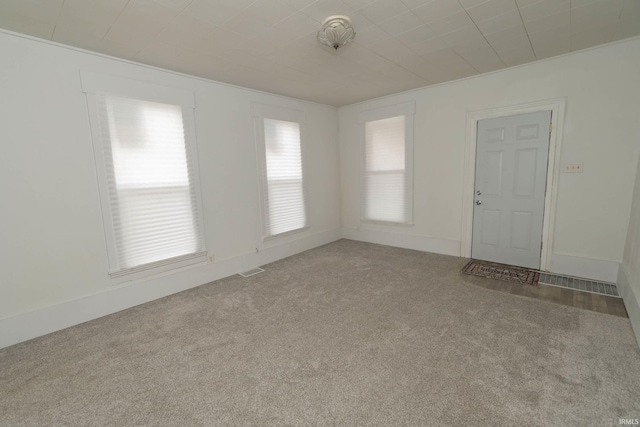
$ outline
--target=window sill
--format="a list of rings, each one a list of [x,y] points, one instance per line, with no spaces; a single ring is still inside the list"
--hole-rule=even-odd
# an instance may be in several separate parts
[[[386,221],[375,220],[361,219],[360,221],[361,225],[373,225],[390,226],[409,227],[413,227],[415,223],[411,222],[405,223]]]
[[[199,251],[199,252],[144,265],[133,268],[109,272],[109,276],[113,281],[118,283],[148,279],[153,276],[160,275],[178,270],[198,264],[205,263],[207,260],[208,251]]]
[[[292,230],[274,235],[270,236],[263,237],[263,242],[267,242],[281,238],[291,235],[301,233],[309,230],[311,226],[305,226],[303,227],[298,229]]]

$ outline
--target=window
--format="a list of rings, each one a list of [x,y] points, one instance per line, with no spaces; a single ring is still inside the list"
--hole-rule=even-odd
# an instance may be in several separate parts
[[[363,132],[363,172],[361,193],[362,201],[362,221],[368,221],[402,224],[412,224],[413,180],[412,172],[413,156],[413,124],[414,104],[405,104],[366,112],[360,115],[361,128]]]
[[[302,133],[304,115],[300,112],[256,104],[256,125],[261,173],[262,190],[263,234],[266,239],[303,229],[307,227],[306,194],[305,190]]]
[[[109,257],[110,275],[114,277],[169,266],[173,267],[206,260],[202,219],[196,175],[192,135],[192,111],[182,105],[145,99],[127,94],[115,94],[98,90],[88,92],[96,158]]]

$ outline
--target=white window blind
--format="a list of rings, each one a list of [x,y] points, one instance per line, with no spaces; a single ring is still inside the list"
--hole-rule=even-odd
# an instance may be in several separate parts
[[[113,235],[115,242],[115,260],[110,260],[112,275],[153,267],[200,255],[204,249],[191,156],[187,142],[190,137],[184,123],[182,106],[97,94],[97,102]]]
[[[363,219],[367,220],[400,223],[410,223],[412,219],[412,198],[410,182],[411,176],[407,169],[409,158],[407,151],[406,124],[406,116],[400,116],[365,122],[365,137],[363,201]]]
[[[296,230],[306,227],[307,219],[305,203],[304,178],[302,156],[300,123],[264,118],[263,122],[264,128],[264,156],[265,164],[263,170],[263,199],[265,219],[265,234],[269,237]]]

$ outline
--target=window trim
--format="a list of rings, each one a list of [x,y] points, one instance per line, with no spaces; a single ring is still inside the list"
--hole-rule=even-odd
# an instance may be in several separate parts
[[[124,281],[143,279],[172,270],[180,269],[207,261],[206,236],[200,177],[194,114],[195,104],[193,92],[120,77],[101,74],[80,70],[81,87],[86,97],[96,176],[98,186],[102,220],[107,256],[107,268],[108,276],[117,283]],[[202,244],[201,250],[190,254],[186,254],[130,268],[119,267],[114,225],[109,197],[110,191],[108,184],[101,129],[102,124],[99,118],[98,105],[98,98],[100,94],[116,96],[142,101],[147,101],[180,106],[182,111],[186,150],[191,159],[189,165],[196,197],[195,204],[199,220],[200,240]]]
[[[358,114],[358,121],[360,148],[360,186],[359,190],[360,200],[360,224],[368,224],[405,227],[414,225],[413,217],[414,179],[414,128],[415,102],[408,102],[365,111]],[[405,170],[407,187],[406,190],[409,197],[408,204],[409,219],[405,222],[401,222],[378,220],[367,218],[366,213],[365,189],[366,183],[366,123],[369,122],[397,117],[405,116]]]
[[[256,152],[258,164],[257,171],[258,171],[260,220],[261,228],[261,243],[264,243],[295,234],[306,231],[310,228],[310,216],[308,190],[307,153],[306,140],[306,115],[304,111],[297,110],[271,105],[255,103],[253,105],[254,128],[256,147]],[[272,235],[267,234],[268,227],[267,220],[267,202],[264,190],[267,184],[265,181],[266,177],[266,162],[264,120],[267,119],[285,121],[298,123],[300,127],[300,146],[302,170],[302,184],[304,201],[305,223],[303,227]]]

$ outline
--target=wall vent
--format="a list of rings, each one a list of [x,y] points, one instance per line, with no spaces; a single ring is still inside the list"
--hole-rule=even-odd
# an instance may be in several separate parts
[[[251,269],[247,271],[239,273],[240,276],[245,277],[249,277],[260,273],[266,271],[263,269],[258,267],[258,268]]]
[[[547,273],[541,272],[540,274],[539,283],[559,287],[573,289],[586,292],[620,298],[616,285],[612,283],[602,282]]]

